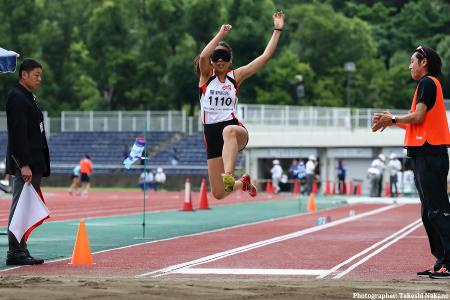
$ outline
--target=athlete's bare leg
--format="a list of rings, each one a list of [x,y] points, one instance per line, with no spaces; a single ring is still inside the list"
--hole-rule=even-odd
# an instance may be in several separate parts
[[[235,168],[237,157],[238,151],[243,148],[244,148],[247,143],[248,139],[248,134],[247,130],[243,127],[235,125],[229,125],[224,128],[223,133],[224,147],[223,145],[222,156],[224,165],[224,169],[225,173],[232,174]]]
[[[209,179],[211,186],[211,190],[214,197],[219,200],[223,199],[233,192],[225,192],[225,189],[222,177],[224,173],[224,163],[222,157],[218,157],[216,158],[208,159],[208,167]],[[242,181],[236,180],[234,185],[233,190],[234,191],[242,189]]]

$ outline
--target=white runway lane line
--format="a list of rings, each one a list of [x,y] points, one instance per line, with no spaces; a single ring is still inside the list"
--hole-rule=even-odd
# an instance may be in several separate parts
[[[187,269],[199,265],[218,260],[234,255],[252,250],[283,241],[302,236],[311,233],[319,231],[336,226],[366,217],[384,212],[391,209],[400,207],[403,205],[389,205],[357,215],[341,219],[322,225],[308,228],[288,234],[242,246],[226,251],[218,253],[194,260],[153,271],[135,276],[137,278],[149,276],[156,277],[163,276],[182,269]]]
[[[250,269],[246,268],[242,269],[232,269],[210,268],[189,268],[185,269],[177,270],[171,273],[177,274],[194,275],[269,275],[292,276],[301,276],[299,275],[308,276],[316,276],[328,272],[328,270],[308,269]]]
[[[354,255],[345,261],[335,266],[328,271],[329,272],[324,273],[317,277],[319,279],[323,278],[331,274],[336,272],[341,268],[346,265],[358,258],[382,245],[390,240],[394,239],[395,238],[409,229],[415,226],[419,223],[421,223],[421,219],[419,219],[404,227],[398,231],[387,237],[381,241],[375,243],[369,247],[358,253]]]
[[[378,254],[389,247],[390,246],[406,236],[417,229],[422,226],[421,220],[418,220],[414,226],[399,236],[398,236],[386,244],[376,250],[359,261],[350,266],[345,270],[337,275],[333,277],[333,279],[337,279],[341,278],[353,270],[357,267],[365,262],[374,256]]]

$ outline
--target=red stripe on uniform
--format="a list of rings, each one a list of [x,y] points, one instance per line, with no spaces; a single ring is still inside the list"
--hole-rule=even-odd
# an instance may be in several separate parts
[[[207,86],[206,82],[201,88],[203,94],[205,95],[207,87]]]
[[[238,125],[242,127],[244,127],[240,120],[236,118],[237,117],[233,114],[235,113],[231,113],[232,118],[237,120],[238,121]]]

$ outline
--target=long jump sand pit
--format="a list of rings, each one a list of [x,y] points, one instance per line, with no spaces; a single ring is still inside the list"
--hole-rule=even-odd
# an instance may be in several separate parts
[[[176,278],[149,278],[141,279],[125,278],[85,279],[81,278],[49,277],[27,277],[7,276],[0,279],[0,299],[7,299],[159,299],[300,299],[448,299],[450,294],[450,287],[447,280],[436,281],[436,280],[421,279],[406,281],[395,280],[389,281],[373,281],[290,279],[270,278],[263,279],[241,278]]]

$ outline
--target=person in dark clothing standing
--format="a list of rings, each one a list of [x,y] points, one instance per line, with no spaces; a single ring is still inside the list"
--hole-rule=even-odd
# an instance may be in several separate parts
[[[345,194],[347,193],[346,188],[346,182],[345,184],[346,178],[346,169],[343,164],[343,162],[344,161],[340,160],[338,162],[337,172],[338,184],[339,189],[338,193],[341,194]],[[351,190],[350,192],[352,192]]]
[[[412,78],[418,82],[411,108],[411,113],[403,116],[395,116],[388,112],[374,114],[372,131],[382,130],[388,126],[396,125],[406,130],[404,145],[407,150],[407,154],[411,161],[415,182],[421,202],[422,221],[428,236],[431,252],[436,259],[432,268],[416,273],[420,277],[428,277],[436,279],[450,279],[450,205],[447,193],[447,179],[449,168],[449,160],[447,148],[450,144],[450,137],[441,84],[437,78],[441,75],[441,58],[432,48],[419,46],[413,53],[409,67]]]
[[[9,92],[6,105],[8,137],[7,153],[6,158],[6,172],[14,176],[13,187],[13,197],[9,216],[8,227],[11,220],[18,202],[22,189],[25,183],[31,183],[35,189],[39,192],[42,177],[46,177],[50,175],[50,165],[49,152],[45,132],[43,115],[37,104],[37,100],[33,92],[40,87],[42,76],[42,66],[36,61],[32,59],[25,59],[22,63],[19,69],[19,83]],[[17,241],[13,233],[8,230],[8,236],[9,250],[7,254],[6,265],[25,265],[42,264],[45,260],[37,258],[31,256],[27,248],[26,240]]]

